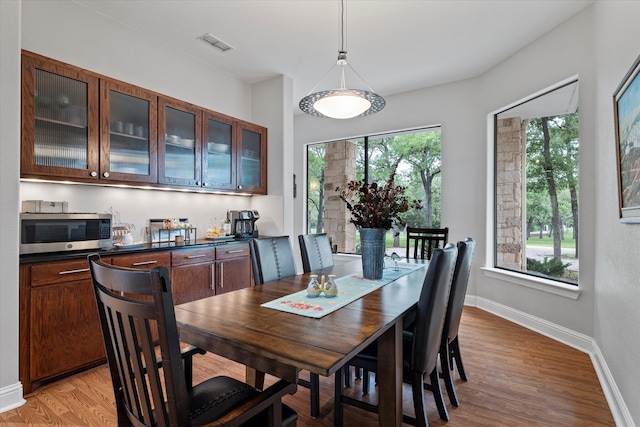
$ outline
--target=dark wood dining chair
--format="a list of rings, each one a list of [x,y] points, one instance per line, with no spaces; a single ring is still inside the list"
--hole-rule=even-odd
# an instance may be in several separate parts
[[[407,227],[406,232],[407,237],[406,250],[406,258],[423,259],[431,259],[432,254],[435,249],[444,247],[448,242],[448,235],[449,231],[448,227],[442,228],[425,228]]]
[[[449,398],[452,405],[459,406],[459,401],[455,389],[452,374],[454,360],[460,376],[463,381],[468,381],[462,361],[459,344],[458,334],[464,303],[475,245],[475,241],[469,237],[464,240],[457,243],[458,254],[457,258],[446,312],[440,351],[440,355],[442,374]]]
[[[276,280],[297,275],[295,261],[289,236],[280,236],[278,237],[260,238],[250,240],[250,246],[255,285],[261,285]],[[308,381],[299,377],[298,384],[310,390],[310,415],[315,418],[319,415],[319,375],[310,372]],[[258,382],[262,382],[261,378]]]
[[[334,266],[334,259],[330,241],[326,233],[320,233],[318,234],[313,234],[299,235],[298,237],[304,273]]]
[[[431,382],[427,386],[432,391],[441,420],[449,420],[440,384],[437,364],[447,305],[447,300],[451,285],[457,254],[457,249],[453,244],[434,250],[425,278],[416,308],[414,327],[409,331],[403,333],[403,382],[411,384],[415,414],[415,419],[404,414],[403,422],[423,427],[428,427],[423,387],[425,376],[429,376]],[[341,426],[343,417],[343,404],[348,404],[377,413],[377,406],[364,401],[343,395],[342,375],[343,369],[336,371],[335,382],[334,426]],[[349,365],[376,373],[378,368],[377,343],[374,343],[350,360]]]
[[[192,387],[187,387],[183,370],[179,339],[173,303],[169,270],[165,267],[143,270],[114,266],[101,261],[97,255],[89,256],[89,263],[115,397],[119,426],[197,426],[206,424],[224,426],[258,425],[271,426],[296,426],[297,414],[281,402],[282,396],[296,392],[296,385],[280,380],[262,392],[240,381],[224,376],[214,377]],[[157,330],[161,364],[156,363],[157,353],[154,346],[154,326]]]

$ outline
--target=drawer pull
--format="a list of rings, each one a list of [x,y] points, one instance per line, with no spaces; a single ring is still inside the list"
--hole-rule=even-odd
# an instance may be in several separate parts
[[[150,261],[146,261],[133,263],[132,265],[134,266],[138,266],[154,264],[158,263],[158,261],[156,260],[152,260]]]
[[[236,250],[231,250],[225,252],[228,254],[241,253],[245,251],[242,249],[238,249]]]
[[[73,274],[77,273],[88,272],[90,268],[86,268],[84,269],[70,270],[66,271],[62,271],[57,274],[61,275]]]
[[[188,256],[185,258],[189,259],[193,259],[200,258],[207,256],[204,254],[198,254],[200,255],[194,255]]]

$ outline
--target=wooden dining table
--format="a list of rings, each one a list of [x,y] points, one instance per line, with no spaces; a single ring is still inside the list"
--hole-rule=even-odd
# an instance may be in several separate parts
[[[265,372],[296,384],[301,369],[329,377],[346,364],[352,357],[377,340],[379,359],[379,370],[377,374],[379,426],[402,426],[402,326],[404,317],[414,309],[420,293],[427,268],[419,268],[321,318],[313,318],[264,307],[260,305],[306,288],[310,274],[303,274],[182,304],[174,307],[182,341],[240,363],[247,367],[247,382],[260,387]],[[311,273],[318,274],[334,274],[339,277],[362,272],[360,259]]]

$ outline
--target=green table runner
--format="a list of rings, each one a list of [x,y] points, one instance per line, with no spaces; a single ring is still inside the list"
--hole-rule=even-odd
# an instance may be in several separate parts
[[[260,306],[314,318],[320,318],[334,311],[391,282],[420,268],[424,268],[427,264],[414,264],[399,262],[397,271],[392,267],[386,267],[383,271],[383,277],[379,280],[372,280],[363,278],[360,273],[341,277],[335,280],[339,291],[336,297],[325,297],[323,292],[319,297],[313,298],[308,296],[306,289],[262,304]]]

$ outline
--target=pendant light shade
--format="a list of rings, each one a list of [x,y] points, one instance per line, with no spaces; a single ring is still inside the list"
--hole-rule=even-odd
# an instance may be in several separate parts
[[[370,115],[378,112],[384,108],[386,104],[385,100],[374,92],[351,66],[348,64],[346,56],[347,52],[344,48],[345,23],[344,18],[345,13],[344,6],[344,0],[342,0],[342,25],[341,29],[342,35],[342,48],[338,53],[338,59],[336,63],[325,76],[326,77],[336,65],[340,67],[340,87],[336,89],[325,90],[309,94],[300,101],[299,106],[302,111],[310,115],[320,117],[325,117],[337,119],[346,119]],[[348,66],[362,81],[370,90],[352,89],[346,88],[345,77],[345,66]],[[311,90],[312,93],[320,83]]]

